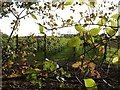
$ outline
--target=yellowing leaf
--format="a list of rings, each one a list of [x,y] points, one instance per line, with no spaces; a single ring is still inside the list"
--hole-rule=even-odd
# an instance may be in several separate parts
[[[117,63],[119,61],[119,57],[115,57],[114,59],[113,57],[112,63]]]
[[[90,63],[89,64],[90,70],[94,70],[96,66],[96,64],[92,62]]]
[[[63,5],[70,5],[75,1],[73,0],[66,0],[65,4]]]
[[[36,71],[42,71],[38,68],[33,69]]]
[[[9,59],[8,64],[10,64],[10,65],[14,64],[14,62],[10,60]]]
[[[95,76],[94,70],[91,70],[90,72],[90,76],[93,77]]]
[[[92,28],[90,31],[90,35],[94,36],[98,35],[99,31],[100,33],[101,28]]]
[[[100,46],[99,51],[100,55],[103,55],[105,52],[105,47],[104,46]]]
[[[118,51],[118,55],[120,58],[120,48]]]
[[[81,62],[79,61],[73,64],[72,65],[73,68],[78,68],[81,64]]]
[[[25,58],[20,59],[24,62],[28,59]]]

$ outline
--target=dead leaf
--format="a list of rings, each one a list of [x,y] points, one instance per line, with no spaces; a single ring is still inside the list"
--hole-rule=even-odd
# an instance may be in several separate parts
[[[79,61],[73,64],[72,65],[73,68],[79,68],[77,67],[81,66],[81,62]]]

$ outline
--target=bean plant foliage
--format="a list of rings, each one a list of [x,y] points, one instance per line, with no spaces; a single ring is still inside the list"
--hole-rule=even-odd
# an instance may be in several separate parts
[[[21,74],[26,76],[26,79],[31,81],[31,83],[40,85],[39,86],[40,89],[46,84],[44,83],[49,83],[54,82],[54,78],[58,83],[59,87],[64,87],[66,82],[68,78],[75,78],[79,83],[81,85],[85,86],[89,90],[91,86],[96,90],[98,90],[97,83],[95,83],[94,79],[102,79],[108,86],[115,87],[108,83],[104,80],[104,76],[107,76],[109,72],[109,68],[107,69],[107,73],[102,67],[105,62],[109,66],[112,64],[119,64],[120,60],[120,53],[119,44],[120,44],[118,39],[119,35],[118,30],[119,26],[118,22],[119,18],[119,13],[117,12],[114,14],[112,13],[118,9],[118,2],[115,0],[116,2],[108,0],[102,0],[100,4],[98,0],[66,0],[58,1],[54,0],[48,1],[39,1],[35,0],[34,2],[24,2],[13,0],[13,2],[1,2],[1,9],[0,18],[9,17],[11,13],[14,17],[11,23],[11,27],[12,31],[10,36],[5,37],[8,39],[3,40],[3,70],[7,71],[6,68],[12,68],[12,66],[16,65],[20,67],[20,63],[16,61],[21,60],[23,66],[21,72]],[[66,40],[67,46],[73,50],[73,56],[72,60],[67,60],[67,66],[61,66],[57,60],[51,60],[54,58],[48,58],[49,54],[54,55],[56,50],[58,54],[60,51],[59,47],[63,48],[64,43],[60,44],[61,41],[56,38],[54,31],[61,30],[69,27],[73,28],[79,33],[73,36]],[[13,43],[15,40],[13,36],[14,32],[19,31],[19,27],[22,19],[25,19],[29,17],[33,19],[33,21],[39,26],[39,30],[42,35],[40,41],[34,34],[30,35],[28,39],[24,40],[24,39],[19,40],[18,48],[15,44],[14,46],[17,48],[13,48]],[[35,52],[42,52],[36,49],[38,48],[36,42],[40,42],[41,48],[43,49],[44,55],[39,57],[40,60],[32,60],[32,64],[27,62],[31,56],[35,57],[38,54]],[[114,40],[118,40],[117,49],[111,52],[109,41]],[[18,72],[14,70],[9,77],[17,76]],[[46,36],[46,31],[52,31],[52,37]],[[65,11],[72,12],[69,16]],[[87,9],[82,11],[83,6]],[[104,34],[99,34],[100,32],[104,32]],[[46,48],[48,53],[46,56]],[[103,72],[106,72],[106,73],[102,75]],[[67,18],[65,18],[66,16],[67,14]],[[76,21],[76,17],[78,17],[77,19]],[[41,42],[42,40],[45,42]]]

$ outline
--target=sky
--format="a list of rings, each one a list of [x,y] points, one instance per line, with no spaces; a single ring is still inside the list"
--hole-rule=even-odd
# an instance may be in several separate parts
[[[28,17],[30,18],[22,19],[20,23],[19,30],[15,32],[14,33],[13,35],[19,34],[17,35],[21,36],[25,36],[29,35],[33,33],[35,33],[35,35],[41,35],[39,31],[39,26],[34,22],[36,22],[32,17]],[[73,13],[69,11],[68,13],[68,9],[70,8],[66,8],[66,9],[61,11],[59,10],[55,11],[58,13],[59,13],[59,15],[65,19],[67,19],[71,14],[74,18],[74,22],[75,21],[77,22],[80,17],[79,18],[79,14],[78,11],[80,10],[85,11],[87,9],[86,6],[83,5],[81,8],[76,7],[76,11],[77,12]],[[11,31],[12,31],[11,26],[10,24],[13,19],[15,19],[13,15],[11,13],[9,19],[8,17],[0,19],[0,29],[2,32],[7,34],[10,35]],[[70,27],[66,28],[60,29],[56,31],[56,35],[59,34],[65,34],[69,33],[70,34],[74,34],[79,33],[73,28],[75,27]],[[51,31],[46,31],[46,34],[49,36],[52,34]],[[103,0],[100,0],[99,3],[103,3],[101,1]],[[115,14],[117,12],[116,10]],[[39,21],[38,19],[37,23]],[[118,0],[114,0],[116,1]]]

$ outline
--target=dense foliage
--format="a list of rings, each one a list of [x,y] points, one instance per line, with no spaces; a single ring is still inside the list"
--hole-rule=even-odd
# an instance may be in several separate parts
[[[109,68],[111,64],[115,64],[119,65],[120,59],[120,54],[119,43],[120,45],[119,37],[119,32],[118,32],[119,26],[118,22],[119,18],[119,13],[113,14],[112,12],[118,8],[118,5],[112,1],[107,0],[103,0],[103,3],[97,3],[97,0],[90,0],[86,1],[80,0],[79,1],[73,0],[67,0],[64,2],[57,2],[53,0],[52,2],[16,2],[18,1],[10,2],[3,2],[2,7],[1,18],[5,17],[9,17],[9,13],[13,14],[15,18],[11,23],[11,27],[12,31],[10,36],[3,35],[3,70],[6,77],[12,77],[20,75],[25,75],[27,80],[30,80],[34,84],[38,84],[41,89],[46,83],[54,82],[53,78],[57,80],[59,87],[64,87],[65,83],[68,78],[76,78],[80,85],[85,86],[89,90],[91,86],[96,90],[98,89],[97,85],[93,79],[101,79],[109,86],[114,88],[115,86],[110,85],[104,78],[108,76],[110,72]],[[27,37],[12,37],[14,31],[19,30],[20,22],[23,19],[30,16],[34,19],[35,23],[39,25],[39,32],[44,36],[34,36],[34,34]],[[68,36],[67,38],[63,37],[55,37],[54,31],[65,27],[74,27],[74,29],[78,31],[78,34],[71,37]],[[73,15],[68,16],[66,19],[57,13],[59,10],[62,11],[66,10],[67,7],[70,10],[68,11],[73,13]],[[84,11],[77,11],[76,9],[81,7],[85,5],[88,9]],[[110,44],[113,39],[116,43],[116,48],[111,48]],[[53,31],[52,36],[46,36],[45,30],[49,31]],[[74,15],[79,12],[79,20],[76,21]],[[108,65],[107,70],[103,70],[104,63]],[[100,35],[99,34],[100,31],[105,32],[104,34]],[[103,12],[104,9],[109,11]],[[116,36],[117,32],[118,36]]]

